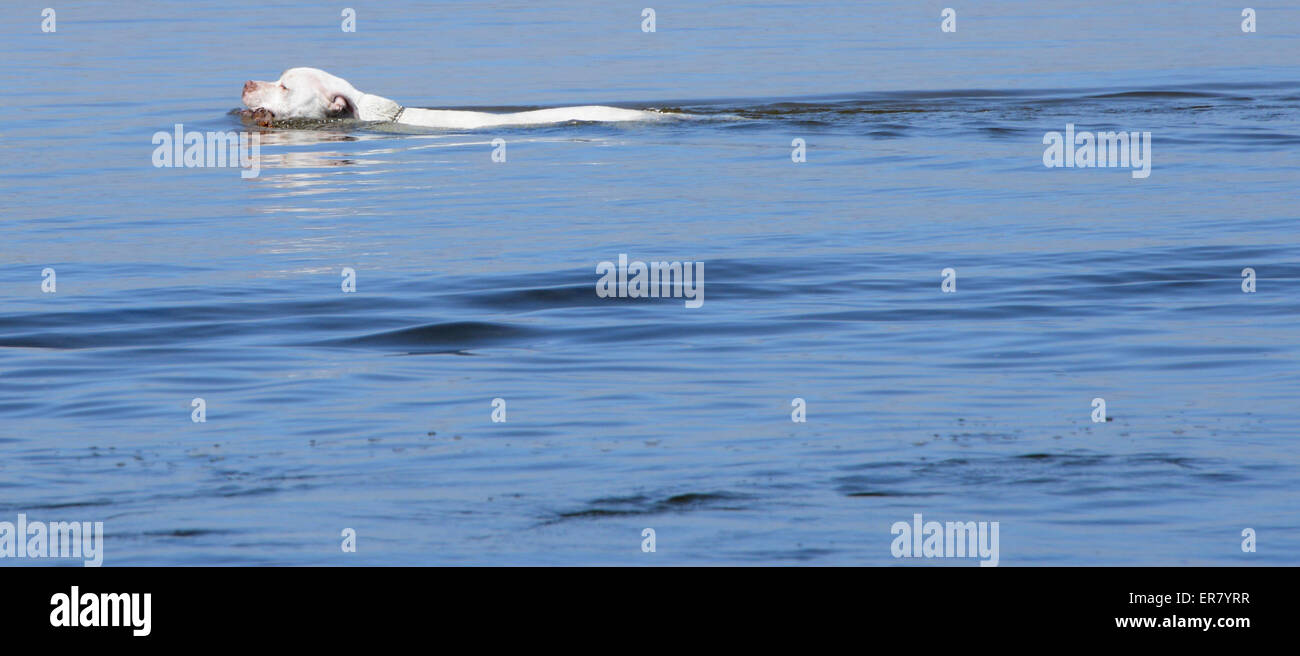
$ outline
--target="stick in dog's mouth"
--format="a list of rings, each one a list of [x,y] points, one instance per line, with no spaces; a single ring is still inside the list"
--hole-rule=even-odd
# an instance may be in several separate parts
[[[240,111],[241,120],[265,128],[270,128],[275,117],[271,111],[261,107],[253,109],[245,109]]]

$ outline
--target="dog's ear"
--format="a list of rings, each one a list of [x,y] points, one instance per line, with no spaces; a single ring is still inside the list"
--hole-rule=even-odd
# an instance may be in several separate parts
[[[317,98],[325,103],[324,110],[327,115],[333,117],[343,116],[356,119],[357,110],[356,103],[361,94],[345,80],[316,69],[302,69],[316,92]]]
[[[355,116],[355,109],[344,95],[338,94],[333,97],[328,107],[328,112],[332,114],[343,114]]]
[[[327,101],[325,109],[326,113],[331,116],[343,116],[354,117],[356,112],[352,102],[349,98],[349,90],[345,82],[336,79],[331,76],[322,77],[318,76],[312,79],[320,97]]]

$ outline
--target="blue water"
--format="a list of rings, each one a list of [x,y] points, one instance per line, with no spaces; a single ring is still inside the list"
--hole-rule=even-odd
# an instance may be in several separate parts
[[[1258,4],[1258,32],[1242,33],[1240,7],[1196,0],[1165,8],[1117,2],[985,2],[958,8],[958,32],[940,32],[942,2],[718,3],[355,3],[357,32],[341,32],[340,8],[312,2],[59,3],[56,33],[41,33],[39,6],[2,8],[6,121],[0,129],[0,519],[104,521],[106,564],[975,564],[893,559],[890,526],[920,513],[929,521],[999,521],[1002,565],[1299,564],[1300,239],[1296,229],[1300,161],[1300,6]],[[272,79],[289,66],[317,66],[410,106],[515,109],[594,103],[671,110],[662,121],[451,132],[336,122],[263,131],[259,177],[243,180],[235,168],[153,168],[154,132],[245,130],[234,110],[244,79]],[[1081,130],[1151,131],[1151,177],[1134,180],[1127,169],[1046,169],[1042,136],[1070,124]],[[705,261],[704,302],[597,298],[597,262],[633,259]],[[357,552],[341,552],[341,529],[357,530]],[[640,31],[645,4],[657,9],[656,32]],[[943,269],[957,270],[957,292],[940,291]],[[807,401],[806,423],[791,422],[793,398]],[[344,267],[356,270],[356,293],[340,291]],[[1243,268],[1257,271],[1257,292],[1242,293]],[[1243,529],[1257,531],[1258,552],[1241,551]],[[206,423],[191,421],[193,398],[206,400]],[[806,140],[807,162],[791,162],[794,138]],[[492,162],[494,138],[507,141],[507,162]],[[44,268],[56,270],[57,291],[41,292]],[[656,552],[642,552],[642,529],[656,530]],[[491,421],[495,398],[506,401],[506,422]],[[1091,421],[1096,396],[1113,420]]]

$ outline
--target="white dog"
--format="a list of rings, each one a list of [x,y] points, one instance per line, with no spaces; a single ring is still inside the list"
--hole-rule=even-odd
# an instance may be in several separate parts
[[[306,119],[349,118],[365,121],[382,121],[437,128],[461,129],[583,121],[608,122],[646,120],[662,117],[658,113],[604,106],[580,106],[501,114],[481,112],[407,108],[387,98],[361,92],[345,80],[315,68],[300,67],[286,70],[276,82],[248,81],[243,86],[242,101],[249,109],[242,114],[260,125],[269,125],[272,120],[297,118]]]

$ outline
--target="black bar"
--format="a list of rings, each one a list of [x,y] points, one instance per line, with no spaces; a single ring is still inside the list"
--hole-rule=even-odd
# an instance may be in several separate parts
[[[812,641],[848,638],[870,646],[893,637],[942,651],[966,644],[1010,645],[1038,636],[1064,640],[1054,650],[1079,642],[1111,644],[1252,644],[1259,639],[1286,638],[1294,624],[1294,568],[997,568],[922,567],[866,568],[76,568],[6,567],[0,613],[6,634],[38,639],[43,644],[124,642],[129,646],[248,645],[255,638],[329,647],[383,636],[385,640],[427,640],[433,631],[445,642],[473,635],[480,644],[586,642],[597,632],[624,632],[624,640],[654,642],[688,629],[726,635],[740,643],[803,636]],[[150,593],[149,636],[135,636],[133,627],[52,627],[55,594],[69,595],[75,585],[84,611],[88,594]],[[1115,618],[1184,618],[1247,619],[1249,626],[1118,628]]]

